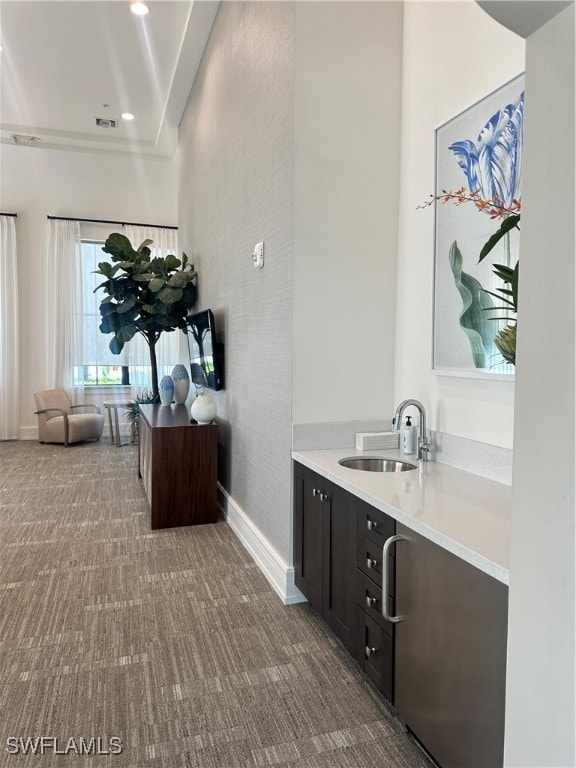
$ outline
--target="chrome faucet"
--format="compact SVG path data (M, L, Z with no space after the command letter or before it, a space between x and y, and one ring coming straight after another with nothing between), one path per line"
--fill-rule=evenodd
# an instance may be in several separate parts
M430 450L430 446L428 439L426 425L426 413L423 405L418 400L412 399L407 399L398 404L393 421L394 430L401 431L403 413L406 407L413 406L419 411L420 420L419 427L418 450L418 459L421 461L427 461Z

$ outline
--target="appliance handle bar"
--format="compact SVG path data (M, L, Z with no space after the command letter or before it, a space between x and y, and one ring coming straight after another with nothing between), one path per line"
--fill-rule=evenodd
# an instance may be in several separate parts
M386 540L383 546L382 573L382 614L384 619L391 623L397 623L404 620L405 616L395 615L391 615L388 608L388 561L390 549L395 542L404 541L409 541L410 539L403 535L398 534L390 537Z

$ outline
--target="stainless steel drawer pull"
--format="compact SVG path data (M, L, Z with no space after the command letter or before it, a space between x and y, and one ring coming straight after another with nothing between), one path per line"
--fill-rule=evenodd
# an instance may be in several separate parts
M370 569L374 569L378 566L379 562L375 559L371 559L369 556L367 559L367 568Z
M368 518L367 521L367 529L371 531L376 531L378 528L378 522L372 520Z
M323 502L329 499L329 498L328 494L322 493L320 493L320 500Z
M388 595L389 591L388 584L388 558L390 549L394 543L402 541L409 541L408 537L401 535L394 535L387 539L383 546L382 587L382 614L384 619L392 623L397 623L404 620L405 616L397 616L391 615L388 609Z
M368 594L366 596L366 603L368 608L372 608L376 605L377 601L377 598L373 597Z
M315 497L320 494L320 491L318 489L314 488L313 487L312 492L313 497Z
M365 658L368 659L377 653L377 649L374 647L365 646Z

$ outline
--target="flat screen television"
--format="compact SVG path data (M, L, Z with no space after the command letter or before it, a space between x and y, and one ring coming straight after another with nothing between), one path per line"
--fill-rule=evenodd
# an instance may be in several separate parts
M212 309L207 309L187 317L188 326L187 335L189 349L192 381L195 385L202 386L215 390L220 390L224 388L223 351L223 344L217 341L214 317Z

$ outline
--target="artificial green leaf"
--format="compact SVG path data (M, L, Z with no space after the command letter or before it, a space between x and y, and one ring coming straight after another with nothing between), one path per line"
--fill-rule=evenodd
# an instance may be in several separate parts
M114 261L124 261L129 259L132 261L136 253L133 249L131 244L127 237L120 233L113 233L108 237L102 250L112 255Z
M120 341L114 336L111 340L109 344L109 348L112 353L117 355L121 353L124 345L124 343Z
M512 214L504 219L499 229L490 237L481 250L478 261L479 264L503 237L511 230L515 227L519 229L517 225L520 220L520 214Z
M134 336L137 332L137 329L131 324L123 324L116 332L116 337L120 342L125 343L129 342Z
M181 261L174 255L170 254L165 257L165 265L167 270L170 271L177 269L181 266Z
M108 280L100 284L94 289L93 293L96 293L97 290L102 289L109 293L111 285L113 285L112 281ZM108 296L105 300L110 300L114 298L113 296Z
M160 258L156 257L150 261L149 269L156 275L164 275L164 260Z
M136 305L136 297L132 296L117 307L117 311L122 314L126 313Z
M103 275L110 278L114 275L114 270L112 265L108 262L100 262L98 265L98 270L94 273Z
M111 315L103 315L100 322L99 328L102 333L115 333L118 328L119 328L120 324L118 317L119 316L115 313Z
M190 279L186 273L180 272L176 272L170 277L167 283L168 286L178 288L183 288L186 286Z
M149 253L150 251L148 247L148 246L152 244L153 240L149 239L145 239L136 250L137 250L138 253L143 253L144 249L148 250Z
M449 260L456 286L461 296L463 307L460 313L460 324L468 338L470 345L475 367L484 369L489 367L494 341L494 336L498 329L494 324L484 313L485 308L494 308L493 303L477 279L463 271L463 257L455 240L449 249Z
M158 318L155 316L151 316L142 320L140 324L140 330L146 334L144 335L148 335L148 333L154 333L158 328Z
M100 308L100 312L102 316L109 315L116 312L118 308L118 304L112 304L113 297L108 297L109 300L101 302Z
M183 295L183 301L190 306L192 306L195 304L197 296L197 289L195 285L190 282L184 290Z
M179 301L182 297L184 291L180 288L173 288L169 286L165 286L158 294L159 298L163 303L168 304L172 304Z
M149 286L150 290L155 293L159 292L165 285L165 281L163 278L155 277L150 281Z

